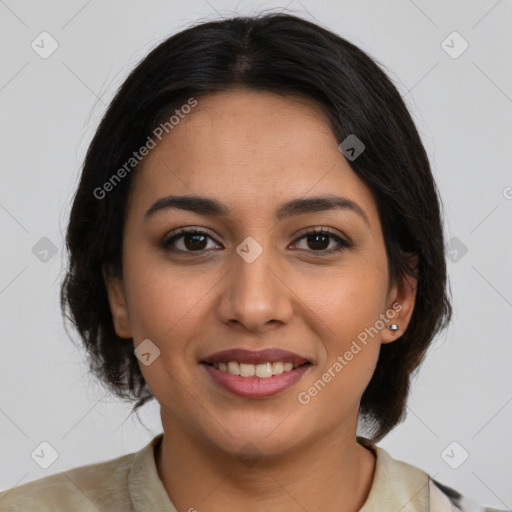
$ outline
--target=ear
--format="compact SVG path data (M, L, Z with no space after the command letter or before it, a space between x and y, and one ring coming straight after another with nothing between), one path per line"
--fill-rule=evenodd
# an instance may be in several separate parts
M386 310L384 313L386 325L381 332L381 343L390 343L404 334L409 324L413 311L416 297L417 279L407 273L398 282L393 284L388 294L388 298ZM415 255L410 257L411 268L417 269L418 257ZM392 331L388 326L392 324L398 324L398 330Z
M132 336L130 321L128 310L126 303L126 297L122 277L110 271L108 267L103 266L102 272L107 292L115 330L118 336L122 338L131 338Z

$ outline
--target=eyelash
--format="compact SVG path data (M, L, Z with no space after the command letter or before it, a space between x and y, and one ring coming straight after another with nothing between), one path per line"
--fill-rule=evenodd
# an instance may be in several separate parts
M315 229L301 233L294 243L295 244L309 236L320 235L326 235L336 241L339 245L339 247L334 249L314 251L312 250L306 250L309 252L315 257L322 257L327 256L344 251L344 250L352 247L351 243L337 235L327 228ZM193 235L197 234L201 235L205 235L213 240L217 243L214 239L208 232L197 229L198 228L188 229L181 228L164 239L161 244L162 248L167 252L186 254L191 256L196 255L201 255L208 249L204 249L196 251L177 249L171 246L173 243L187 235Z

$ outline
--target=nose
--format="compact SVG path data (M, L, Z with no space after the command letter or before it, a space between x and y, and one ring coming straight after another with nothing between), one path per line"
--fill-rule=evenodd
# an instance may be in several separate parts
M233 253L232 269L226 276L218 309L219 320L233 327L253 332L263 332L289 322L293 314L293 293L287 280L283 267L272 254L270 249L265 249L254 261L249 262L237 253Z

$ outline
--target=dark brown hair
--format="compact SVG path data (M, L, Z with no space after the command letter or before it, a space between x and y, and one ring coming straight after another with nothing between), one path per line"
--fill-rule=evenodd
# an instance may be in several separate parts
M66 238L69 255L69 267L62 283L61 302L63 313L77 329L88 353L91 371L120 398L136 401L132 413L153 397L140 370L132 343L117 336L113 326L102 270L120 274L122 270L122 241L127 198L137 165L102 198L96 193L147 139L156 127L189 99L218 91L240 88L301 96L314 100L327 114L338 142L353 134L365 144L365 151L349 164L354 172L370 187L376 199L385 241L391 280L397 280L409 273L417 278L416 301L411 320L405 333L392 343L382 345L376 370L361 399L360 414L374 441L380 440L405 417L405 406L413 373L420 365L433 338L450 320L452 310L447 292L446 266L439 197L426 153L415 125L398 91L379 65L362 50L327 29L293 15L271 13L197 24L166 39L148 54L127 77L109 106L88 149L78 189L74 198ZM407 258L412 254L418 257L416 270L411 269Z

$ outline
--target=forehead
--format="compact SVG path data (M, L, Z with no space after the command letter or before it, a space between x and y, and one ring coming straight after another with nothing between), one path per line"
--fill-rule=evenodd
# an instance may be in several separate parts
M279 95L267 92L243 91L229 91L196 98L198 103L151 151L137 171L133 189L132 205L148 208L158 197L180 193L212 196L231 206L234 211L252 213L257 211L262 214L268 204L273 213L275 205L288 199L325 193L337 193L358 202L366 209L369 217L377 213L371 192L353 171L338 147L339 143L333 134L328 117L316 103L306 98Z

